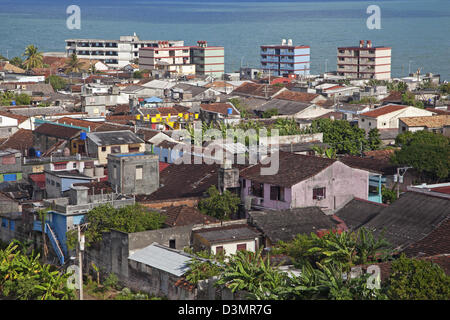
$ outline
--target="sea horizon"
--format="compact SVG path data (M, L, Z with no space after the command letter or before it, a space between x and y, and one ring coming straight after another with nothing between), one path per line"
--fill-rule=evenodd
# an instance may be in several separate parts
M121 36L136 33L142 40L184 40L186 45L195 45L197 40L207 40L209 45L220 45L225 47L225 72L239 71L239 66L260 67L260 45L281 43L281 39L292 39L295 45L309 45L311 49L311 75L336 70L336 60L337 46L357 46L360 40L372 40L374 46L392 46L392 77L403 77L420 69L422 74L430 72L441 75L441 81L450 80L450 44L444 40L450 27L450 7L447 0L427 0L346 1L332 0L308 1L299 0L277 1L198 0L194 1L170 0L162 1L151 0L111 1L60 1L0 0L0 54L10 58L21 55L28 44L34 44L43 52L65 52L65 39L81 38L117 39ZM69 30L66 26L66 7L75 3L81 7L81 30ZM381 29L369 30L365 23L369 16L366 12L368 5L378 5L381 10Z

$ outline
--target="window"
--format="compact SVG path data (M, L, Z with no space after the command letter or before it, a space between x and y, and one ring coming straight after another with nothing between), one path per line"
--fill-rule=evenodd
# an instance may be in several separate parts
M56 187L61 187L60 183L56 182Z
M176 240L174 239L170 239L169 242L169 248L171 248L175 249L176 247Z
M257 197L263 198L264 196L264 185L261 183L252 183L251 192L251 194Z
M363 118L362 117L361 122L365 122L365 119Z
M280 201L284 201L284 188L277 186L271 186L270 189L270 200Z
M246 245L245 243L243 244L237 244L237 251L247 250L246 249Z
M117 179L117 167L115 164L113 167L113 179Z
M142 171L143 173L143 167L142 165L138 165L137 167L136 165L136 180L141 180L143 179L142 175L143 177Z
M106 150L106 146L102 146L101 149L102 152L105 152Z
M318 200L325 199L326 197L326 188L324 187L322 188L314 188L313 191L313 199Z
M371 126L371 122L369 122L369 126Z
M8 220L4 218L2 218L1 226L5 228L8 228Z
M221 253L224 251L224 250L223 246L217 246L216 249L216 254Z
M51 185L55 186L53 185L55 185L55 181L53 180L51 180Z
M77 164L75 163L73 163L73 168L76 168L77 166Z

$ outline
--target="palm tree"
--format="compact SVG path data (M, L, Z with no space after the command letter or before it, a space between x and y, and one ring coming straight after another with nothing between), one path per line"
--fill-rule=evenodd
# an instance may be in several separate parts
M38 52L38 48L33 45L28 45L30 46L27 46L23 55L21 55L27 57L23 64L23 65L27 71L28 70L35 68L39 68L43 66L43 57L42 52Z
M90 69L89 67L89 71L91 74L95 74L99 72L98 71L95 66L95 64L91 64Z
M48 210L38 210L38 214L41 221L41 229L43 245L43 259L44 263L46 263L48 255L48 248L46 238L45 228L47 213Z
M70 59L66 64L66 68L65 73L79 73L82 69L82 64L75 53L73 53L70 58Z

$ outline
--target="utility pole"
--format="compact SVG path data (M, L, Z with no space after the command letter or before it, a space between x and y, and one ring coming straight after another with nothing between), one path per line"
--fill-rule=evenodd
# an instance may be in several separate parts
M77 227L78 233L78 252L79 272L78 274L79 278L79 300L83 300L83 281L82 262L82 253L84 250L85 239L84 234L81 234L80 226L79 223Z
M397 167L397 173L398 174L394 175L394 182L398 183L397 184L397 199L399 198L400 192L400 183L403 183L403 177L408 169L413 168L411 167Z

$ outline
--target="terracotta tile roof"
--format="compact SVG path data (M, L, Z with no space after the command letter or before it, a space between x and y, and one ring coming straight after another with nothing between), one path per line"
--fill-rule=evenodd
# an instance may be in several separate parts
M121 104L123 105L118 105L113 108L113 115L129 114L130 112L130 106L127 104Z
M284 152L280 151L279 154L279 169L277 174L271 175L261 175L261 168L270 166L258 164L245 168L240 172L240 176L252 181L270 184L283 187L290 187L300 182L317 174L332 165L337 160L325 158Z
M313 119L320 119L324 118L328 119L341 120L343 119L344 115L342 112L334 112L330 110L331 111L327 113Z
M427 116L409 117L405 117L399 118L399 120L406 124L409 127L415 127L438 128L442 128L443 126L450 125L450 114L446 115Z
M105 123L101 123L101 125L95 128L94 132L101 132L110 131L125 130L129 130L131 129L127 126L124 126L119 124Z
M383 161L379 159L369 158L362 158L362 157L346 155L347 156L340 157L339 160L348 166L354 168L368 171L386 175L390 175L395 173L395 166L391 164L387 159Z
M89 121L85 120L67 117L62 117L64 118L57 119L56 122L63 124L68 124L81 127L88 128L89 128L90 126L91 130L94 130L103 124L100 122Z
M257 229L246 224L236 224L234 225L230 225L215 227L199 229L192 232L196 234L207 240L210 244L217 243L232 242L240 240L248 240L253 239L257 237L261 234Z
M234 86L224 81L214 81L214 82L206 84L205 87L207 88L214 87L219 88L232 87Z
M42 134L42 135L54 137L64 139L69 139L73 138L79 134L82 130L80 129L68 127L63 126L49 123L44 123L40 125L34 130L34 133Z
M435 229L424 238L411 245L403 251L407 256L412 257L428 256L432 255L445 254L450 254L450 218L448 218L444 221Z
M171 227L177 226L181 226L193 224L206 224L219 222L219 220L213 217L208 216L202 213L196 208L183 205L184 206L178 206L166 207L161 209L161 214L166 216L165 224Z
M5 141L0 145L0 150L3 150L8 148L12 148L20 150L23 153L34 145L33 138L33 130L19 129Z
M267 97L271 97L277 94L281 91L286 89L282 87L271 85L258 84L249 82L246 82L240 86L235 89L232 93L235 94L240 94L250 96L265 97L266 93L265 92L267 87Z
M219 165L195 164L172 164L160 172L160 188L150 195L142 195L136 196L137 201L149 201L175 199L185 198L202 197L209 187L213 185L217 186L218 178Z
M421 240L432 232L444 221L450 217L450 199L409 191L404 193L394 202L383 210L368 222L362 226L373 232L375 237L383 235L390 244L391 248L400 251Z
M364 156L367 158L369 158L379 160L390 161L390 159L393 154L398 148L394 149L392 149L378 150L368 151L364 152Z
M275 97L278 99L287 100L301 102L311 102L316 98L320 95L319 94L315 94L303 92L291 91L287 90L282 92Z
M405 105L386 105L367 112L361 114L361 116L371 117L372 118L376 118L380 116L384 115L397 111L407 108L409 107Z
M18 120L18 124L19 124L29 119L29 117L17 114L12 114L14 113L0 111L0 116L3 116L11 118Z
M381 100L383 102L400 102L401 104L402 98L402 93L398 91L391 91L389 95Z
M264 236L268 237L273 244L279 241L291 241L299 234L304 234L308 235L313 232L315 233L320 230L327 230L336 228L337 223L332 217L327 215L318 207L304 207L285 210L250 211L248 214L249 218L249 223L264 233Z
M436 113L436 114L441 115L449 115L450 113L450 111L449 110L445 110L434 108L425 108L425 110Z
M203 110L212 112L219 113L223 115L228 115L228 108L231 108L232 110L232 115L239 115L239 114L232 105L231 105L227 103L212 103L210 104L201 104L200 107Z
M378 214L384 209L387 205L374 202L358 198L354 198L345 205L334 214L343 220L350 230L358 230L362 225L366 223Z

